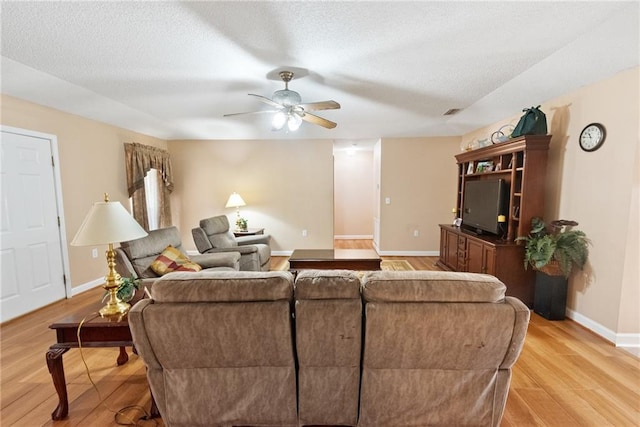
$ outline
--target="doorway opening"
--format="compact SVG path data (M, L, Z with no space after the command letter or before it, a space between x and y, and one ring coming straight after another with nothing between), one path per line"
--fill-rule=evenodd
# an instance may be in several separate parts
M333 147L334 165L334 241L343 240L375 240L375 228L378 206L377 199L379 191L379 168L376 163L376 147L379 143L379 139L368 139L364 140L336 140Z

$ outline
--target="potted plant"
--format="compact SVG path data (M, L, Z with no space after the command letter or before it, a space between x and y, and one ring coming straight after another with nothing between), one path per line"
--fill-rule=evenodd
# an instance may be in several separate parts
M247 231L247 225L248 221L244 218L239 217L236 221L236 225L238 230L243 231Z
M140 285L141 281L139 278L125 277L121 279L121 282L117 289L117 296L120 300L124 302L128 302L132 300L135 294L136 290L140 289ZM103 297L103 302L108 295L106 291Z
M587 262L589 240L584 232L573 228L579 224L575 221L567 220L555 220L547 224L541 219L536 217L532 219L532 227L529 235L524 237L518 237L517 240L525 242L524 266L526 270L530 264L536 271L536 276L534 302L534 311L546 318L552 320L559 320L564 319L568 278L575 267L582 269Z

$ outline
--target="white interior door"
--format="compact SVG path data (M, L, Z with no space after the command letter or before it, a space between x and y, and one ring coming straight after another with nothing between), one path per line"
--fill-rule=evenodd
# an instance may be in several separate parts
M66 297L64 271L57 203L51 139L10 132L3 129L0 142L0 176L1 182L0 249L1 267L0 321L5 321Z

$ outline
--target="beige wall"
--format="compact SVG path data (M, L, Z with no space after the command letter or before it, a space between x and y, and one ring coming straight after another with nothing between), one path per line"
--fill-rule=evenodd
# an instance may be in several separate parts
M551 141L547 179L545 218L549 220L560 218L576 220L592 242L588 264L584 272L575 273L570 279L568 306L574 318L584 316L586 322L592 321L616 333L640 333L638 289L638 208L637 189L638 185L639 105L639 67L621 73L613 77L544 103L541 108L546 113ZM578 136L582 129L591 122L600 122L606 127L607 135L604 145L598 151L587 153L579 149ZM519 114L493 125L463 136L464 142L486 137L505 123L517 123Z
M374 186L373 151L361 150L350 155L347 151L338 151L334 153L334 235L339 236L366 236L370 238L373 234L374 200Z
M456 195L456 165L454 155L459 152L460 137L431 137L429 138L411 138L383 139L381 149L380 216L380 236L379 249L383 254L406 253L412 252L437 254L439 250L439 231L438 224L452 222L451 209L455 205ZM418 230L419 236L414 238L414 230ZM391 201L390 205L385 203L387 196Z
M248 205L241 208L241 215L248 219L248 227L265 227L265 232L271 235L271 245L274 252L290 251L296 248L333 248L333 144L331 140L298 140L199 141L170 141L169 146L175 178L175 187L172 196L173 220L180 230L185 250L196 250L190 230L198 224L200 219L227 213L231 223L235 222L235 209L228 209L224 207L230 194L236 190ZM302 237L302 230L307 230L307 237Z
M167 147L165 141L70 114L8 96L1 95L1 116L0 121L2 125L14 127L51 134L57 137L63 198L64 216L67 243L71 241L93 203L102 200L104 192L108 192L112 201L119 201L128 209L128 204L124 160L123 142L137 142L160 147ZM99 247L99 258L91 258L92 247L68 247L70 272L72 288L103 277L107 272L106 262L104 256L105 247Z

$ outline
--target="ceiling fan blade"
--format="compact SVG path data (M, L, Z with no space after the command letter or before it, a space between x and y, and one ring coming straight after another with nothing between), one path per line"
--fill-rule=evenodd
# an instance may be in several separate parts
M256 114L267 113L275 113L281 110L260 110L258 111L246 112L236 113L232 113L223 115L223 117L228 117L240 115Z
M331 129L335 128L337 125L336 123L323 118L313 114L307 112L301 113L301 118L306 121L315 124L319 125L326 128Z
M282 105L277 103L266 97L260 95L254 94L249 94L249 96L253 96L257 98L262 102L267 104L273 107L279 108L280 109L285 108Z
M301 107L306 111L328 110L329 109L339 109L341 108L340 104L332 100L316 102L311 103L307 103L297 104Z

